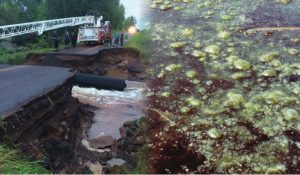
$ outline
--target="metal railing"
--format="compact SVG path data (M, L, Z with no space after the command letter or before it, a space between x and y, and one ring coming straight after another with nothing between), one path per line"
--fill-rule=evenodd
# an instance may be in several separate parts
M26 34L33 33L37 32L40 36L43 32L51 30L53 30L65 27L76 26L86 24L92 24L96 21L94 16L81 16L83 17L78 17L66 18L50 20L41 21L26 23L16 24L4 26L0 26L0 39L2 39L16 36Z

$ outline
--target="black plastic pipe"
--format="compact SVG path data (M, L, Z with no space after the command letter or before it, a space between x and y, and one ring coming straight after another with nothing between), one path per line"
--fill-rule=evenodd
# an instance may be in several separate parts
M98 76L94 75L77 73L75 76L75 81L74 83L80 87L93 87L98 89L113 90L124 91L124 90L126 87L127 86L125 80L109 77Z

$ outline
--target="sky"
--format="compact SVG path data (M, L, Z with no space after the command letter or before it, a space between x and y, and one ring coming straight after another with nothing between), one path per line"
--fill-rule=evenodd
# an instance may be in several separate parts
M120 2L124 5L125 9L125 15L126 17L133 16L137 19L137 27L141 29L145 28L146 26L145 12L146 0L121 0Z

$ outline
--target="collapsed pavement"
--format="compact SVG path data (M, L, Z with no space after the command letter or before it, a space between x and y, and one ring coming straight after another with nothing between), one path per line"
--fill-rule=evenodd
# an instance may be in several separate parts
M90 105L80 103L77 99L72 97L72 91L75 72L67 69L71 74L69 78L53 87L41 92L40 94L19 104L17 110L4 115L2 120L0 133L1 141L12 142L18 144L25 154L29 155L35 160L42 160L44 166L51 170L54 173L108 173L112 172L127 173L136 166L137 160L136 154L144 142L137 133L139 125L139 120L126 122L121 130L123 137L119 139L114 139L108 138L109 143L101 147L88 147L93 144L87 143L85 138L88 130L93 121L94 112L96 108ZM68 67L84 73L100 74L99 69L99 65L104 66L105 72L101 73L121 78L132 79L141 81L145 78L141 64L136 62L139 57L138 52L125 49L121 55L114 56L116 51L108 52L88 57L88 59L70 55L65 57L54 55L43 55L45 56L31 55L28 61L28 64L38 65L63 63L60 65L53 65L51 66ZM41 82L36 80L33 84L27 84L28 88L34 87ZM50 63L44 60L51 60L51 58L56 61Z

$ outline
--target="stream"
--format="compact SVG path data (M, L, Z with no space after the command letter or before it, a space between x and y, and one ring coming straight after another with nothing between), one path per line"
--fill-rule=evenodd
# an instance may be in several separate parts
M133 121L138 119L144 116L144 92L147 86L143 83L131 81L126 81L127 87L124 92L116 91L102 90L98 90L94 88L82 88L75 86L72 91L73 97L77 98L81 102L96 107L94 114L95 114L93 123L87 133L88 140L89 140L104 136L111 136L118 141L121 137L119 130L125 122L129 121Z

